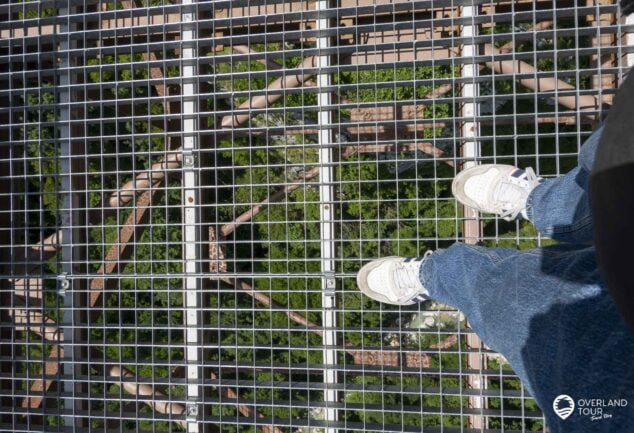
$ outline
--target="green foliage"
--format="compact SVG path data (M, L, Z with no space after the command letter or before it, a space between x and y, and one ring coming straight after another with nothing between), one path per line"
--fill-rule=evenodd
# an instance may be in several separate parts
M420 66L415 67L363 70L335 73L334 82L341 84L364 84L364 86L354 90L348 90L342 93L341 97L356 102L380 102L399 101L417 99L423 99L435 89L428 85L419 85L415 81L448 78L453 77L460 72L457 68L446 66ZM448 114L449 104L436 104L431 113L432 117L443 117L443 114Z
M28 3L36 3L37 0L20 0L12 3L24 3L25 8L24 11L18 11L18 18L21 20L34 19L41 18L45 18L54 16L54 8L50 7L43 7L34 4L35 8L29 8Z
M134 7L151 7L167 5L176 4L180 4L180 0L131 0ZM123 3L121 1L113 0L108 0L104 2L106 6L107 10L120 10L124 9Z
M56 175L60 172L59 161L59 152L52 140L55 136L53 123L58 119L54 108L55 96L49 82L43 82L42 89L37 93L27 93L24 97L20 96L18 102L33 108L25 110L24 115L18 119L27 125L19 130L17 139L26 141L26 150L29 160L29 173L38 175L29 178L28 191L41 194L44 207L48 210L48 218L55 219L60 187L60 178Z

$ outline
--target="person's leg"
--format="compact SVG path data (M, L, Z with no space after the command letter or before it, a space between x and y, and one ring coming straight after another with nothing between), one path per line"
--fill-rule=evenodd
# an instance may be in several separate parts
M465 314L474 330L489 347L505 356L545 413L552 432L567 431L584 432L623 431L619 429L634 422L634 339L627 329L616 309L613 300L603 287L596 265L593 248L564 244L526 251L500 248L487 248L457 243L445 250L438 250L423 260L420 271L420 279L429 297L457 308ZM561 394L571 395L575 400L583 398L629 398L629 408L609 410L613 418L595 422L576 413L564 422L555 416L552 407L554 398Z
M557 178L544 180L532 190L528 197L526 205L526 213L529 219L541 234L552 239L565 242L581 244L591 244L593 240L592 215L589 200L589 183L592 166L603 128L601 125L588 139L582 146L579 157L579 163L577 167L565 175Z

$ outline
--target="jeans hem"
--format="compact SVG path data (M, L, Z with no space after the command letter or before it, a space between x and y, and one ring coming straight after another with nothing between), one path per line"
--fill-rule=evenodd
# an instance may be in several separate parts
M527 218L533 225L541 235L545 236L552 239L559 235L566 235L580 231L592 225L593 221L591 213L579 218L571 224L567 224L559 226L542 227L538 222L535 213L534 205L535 201L540 199L535 197L535 191L542 185L540 184L535 187L531 192L528 197L525 205Z

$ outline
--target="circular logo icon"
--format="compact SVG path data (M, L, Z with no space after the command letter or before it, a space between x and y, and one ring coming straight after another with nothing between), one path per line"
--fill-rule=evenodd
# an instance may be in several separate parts
M553 402L553 410L560 418L564 420L568 418L572 413L574 409L575 405L574 400L568 395L563 394L556 397Z

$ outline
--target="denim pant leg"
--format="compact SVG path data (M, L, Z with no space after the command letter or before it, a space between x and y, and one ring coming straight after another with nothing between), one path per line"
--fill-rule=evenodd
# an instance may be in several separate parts
M560 241L581 244L591 244L593 240L592 218L588 192L589 188L590 175L596 152L603 129L601 125L588 139L582 146L579 156L579 165L567 174L558 178L545 180L532 191L527 202L527 212L528 218L542 235Z
M594 247L565 244L525 251L501 248L487 248L456 243L446 250L438 250L425 259L421 267L421 280L431 298L458 308L465 314L474 330L489 347L504 355L544 412L552 432L625 432L634 422L634 340L621 318L611 297L603 287L596 265ZM575 413L563 422L552 410L553 399L560 394L570 395L576 401L581 398L628 399L628 407L611 410L612 418L596 422Z

